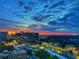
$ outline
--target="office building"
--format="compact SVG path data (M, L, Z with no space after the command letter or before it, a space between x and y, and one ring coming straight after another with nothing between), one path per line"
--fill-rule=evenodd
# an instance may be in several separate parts
M8 32L0 32L0 40L4 40L8 39Z
M29 32L20 32L22 33L17 33L12 36L12 38L16 38L22 41L23 42L27 42L34 41L38 41L39 39L39 33Z

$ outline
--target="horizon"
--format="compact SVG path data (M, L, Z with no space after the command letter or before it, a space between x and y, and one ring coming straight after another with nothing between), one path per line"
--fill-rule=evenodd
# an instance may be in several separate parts
M8 32L10 34L14 34L18 32L18 33L21 32L32 32L39 33L39 35L54 35L52 36L57 35L79 35L78 33L65 32L51 32L38 30L25 29L24 30L22 29L23 30L19 29L3 29L1 30L0 28L0 32Z

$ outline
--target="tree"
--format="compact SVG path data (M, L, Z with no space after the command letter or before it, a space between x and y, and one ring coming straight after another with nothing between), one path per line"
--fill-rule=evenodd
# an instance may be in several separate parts
M38 57L40 58L38 59L48 59L50 55L48 52L42 49L42 50L37 51L35 55Z

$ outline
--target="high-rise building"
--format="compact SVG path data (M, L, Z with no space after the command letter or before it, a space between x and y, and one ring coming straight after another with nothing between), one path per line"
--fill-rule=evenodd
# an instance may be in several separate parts
M0 32L0 40L4 40L8 39L8 32Z
M12 36L14 38L18 38L24 42L27 42L30 41L28 42L33 41L38 41L39 39L39 33L31 32L20 32L22 33L17 33Z

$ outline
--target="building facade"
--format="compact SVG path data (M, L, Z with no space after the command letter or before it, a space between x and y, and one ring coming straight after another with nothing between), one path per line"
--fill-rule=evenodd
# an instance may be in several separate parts
M0 32L0 41L3 40L9 39L8 38L8 32Z
M17 33L12 36L14 38L16 38L24 42L37 41L39 40L39 33L35 33L31 32L32 33L28 32L20 32L22 33Z

